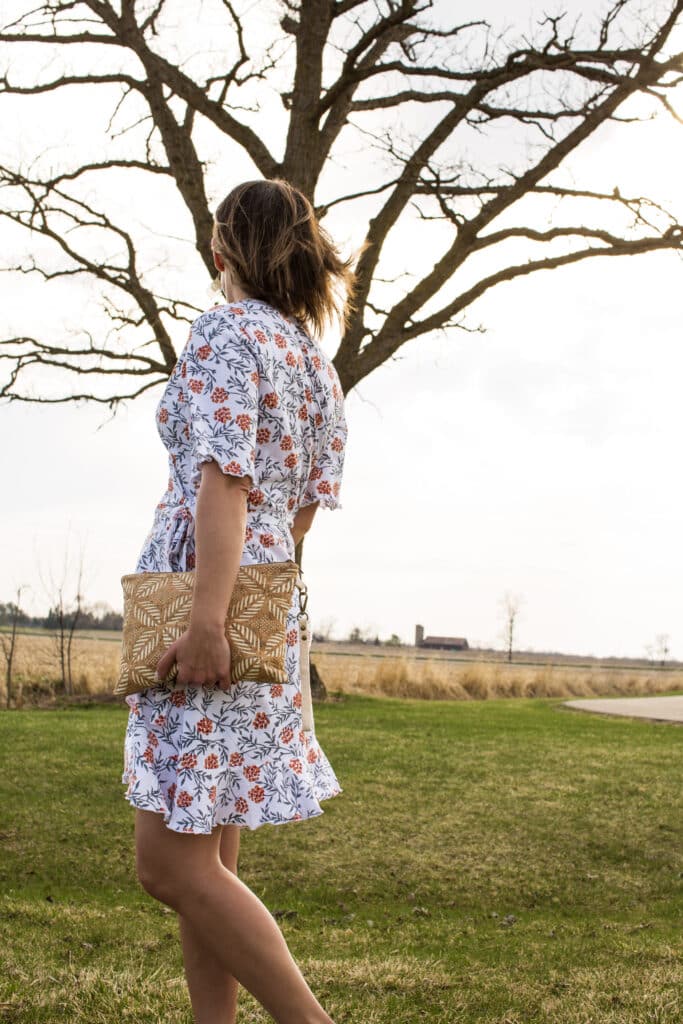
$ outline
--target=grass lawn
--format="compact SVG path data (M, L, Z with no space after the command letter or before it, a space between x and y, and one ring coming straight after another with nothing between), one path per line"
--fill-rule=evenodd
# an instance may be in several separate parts
M272 911L295 911L278 920L312 988L337 1024L471 1024L679 1024L683 1018L683 731L680 726L571 712L550 698L473 701L405 701L355 696L315 708L317 733L345 792L323 803L325 814L314 820L242 832L239 873ZM133 810L122 795L122 747L127 710L122 704L0 712L0 1021L27 1024L126 1022L188 1024L193 1020L184 983L176 916L143 892L134 874ZM247 992L240 991L240 1024L270 1021Z

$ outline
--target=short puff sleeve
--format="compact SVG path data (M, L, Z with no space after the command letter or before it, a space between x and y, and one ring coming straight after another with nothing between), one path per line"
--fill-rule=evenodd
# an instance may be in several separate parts
M258 417L259 373L257 359L250 346L250 341L223 311L208 311L193 321L185 353L187 397L190 415L190 436L193 460L192 484L198 490L201 480L200 463L215 460L224 474L240 477L248 475L256 485L256 444Z
M316 502L320 503L321 508L342 509L339 497L343 473L345 453L348 431L343 402L340 401L336 422L328 435L323 449L313 461L300 507Z

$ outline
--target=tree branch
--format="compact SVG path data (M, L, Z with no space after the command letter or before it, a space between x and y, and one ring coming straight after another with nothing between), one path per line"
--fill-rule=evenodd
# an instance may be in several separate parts
M82 200L70 195L53 183L29 179L9 169L0 167L0 188L12 189L24 195L28 202L24 209L0 209L0 217L38 234L55 244L70 261L70 265L50 271L41 270L34 261L24 269L27 273L40 272L45 279L85 273L107 285L124 292L136 303L146 324L152 331L161 351L163 362L157 365L172 368L176 358L172 342L163 322L160 308L152 291L143 284L138 270L135 244L129 232L114 223L109 216L96 210ZM69 242L66 237L73 229L94 229L115 237L123 246L126 261L114 262L88 255ZM53 223L55 219L61 223L59 227Z
M316 206L319 218L343 202L370 207L357 267L356 307L334 360L345 392L410 338L437 328L465 328L460 319L466 304L504 280L600 255L631 255L660 248L680 251L679 227L670 213L650 199L584 187L564 188L550 181L555 171L605 123L638 119L622 105L637 93L680 122L673 91L683 80L683 55L670 52L673 29L682 22L683 0L669 0L665 16L650 14L650 24L632 19L630 0L613 0L595 27L555 15L543 17L530 38L477 21L448 25L430 0L283 0L273 42L259 38L259 60L249 54L246 14L236 0L219 0L227 42L222 66L200 67L201 77L165 48L166 0L45 0L0 31L0 41L33 53L46 46L51 54L107 55L107 65L80 64L60 76L33 84L13 71L0 80L0 94L45 96L64 87L121 86L106 131L139 147L128 159L101 159L98 152L82 166L41 175L0 169L0 180L10 200L4 219L42 237L61 254L59 261L41 263L31 254L8 269L56 282L86 273L100 284L112 330L161 346L159 358L133 362L136 375L164 376L176 359L167 324L185 324L194 306L153 292L138 265L136 239L79 196L108 169L133 169L171 176L192 220L195 247L208 273L214 274L209 242L212 224L206 192L201 128L215 127L223 139L238 146L265 178L285 177L313 200L322 174L333 160L335 182L348 169L349 180ZM415 210L420 233L441 221L450 235L427 267L420 255L412 286L386 284L381 259ZM236 91L262 82L280 93L288 119L283 160L276 159L258 121L246 122L261 106L260 94ZM478 254L509 262L508 243L529 247L548 246L548 257L497 270L463 292L457 273ZM520 154L539 130L544 140L511 168L487 154L478 165L471 145L504 119ZM90 356L107 361L107 342L90 349L79 343L69 353L38 344L28 333L25 345L6 345L3 355L30 352L54 371L60 363L85 361L92 380ZM382 150L388 170L378 158L361 181L334 146L347 131L367 150ZM296 49L296 63L291 82L283 81L277 50ZM129 97L137 103L131 122L114 131L114 120ZM556 198L550 223L533 219L545 198ZM105 259L89 247L92 236L108 239ZM600 220L605 202L620 218ZM130 365L119 352L108 368ZM127 296L123 308L117 308L109 293ZM422 249L434 251L428 235ZM66 50L77 41L92 45ZM277 80L266 74L277 66Z

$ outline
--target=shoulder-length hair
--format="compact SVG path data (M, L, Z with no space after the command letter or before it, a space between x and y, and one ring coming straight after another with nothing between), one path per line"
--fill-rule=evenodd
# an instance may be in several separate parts
M266 301L286 315L302 320L311 333L321 336L327 323L339 317L343 329L347 326L356 282L351 258L344 259L328 233L317 220L313 207L304 194L283 179L262 179L242 183L234 188L217 207L214 220L212 247L225 261L245 291L252 297Z

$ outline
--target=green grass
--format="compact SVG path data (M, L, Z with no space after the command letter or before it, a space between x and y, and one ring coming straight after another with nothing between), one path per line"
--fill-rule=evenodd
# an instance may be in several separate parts
M430 702L355 697L315 708L317 732L344 788L317 820L242 832L239 873L272 910L297 911L279 923L312 988L337 1024L474 1024L679 1024L683 1017L683 948L681 930L683 867L683 732L679 726L571 712L550 699ZM127 708L107 705L47 711L11 711L0 715L0 1020L28 1024L124 1022L190 1024L192 1017L184 981L176 915L144 893L134 874L133 810L123 797L122 748ZM270 1020L243 989L238 1020L248 1024Z

